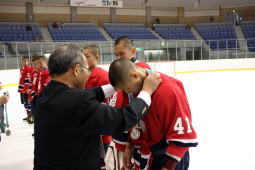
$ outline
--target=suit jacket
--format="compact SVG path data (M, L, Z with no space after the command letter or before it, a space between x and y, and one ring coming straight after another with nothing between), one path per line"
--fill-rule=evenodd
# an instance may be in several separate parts
M69 87L66 85L56 81L52 80L49 84L39 95L37 101L36 111L34 116L35 118L34 132L35 136L34 163L34 170L100 170L100 135L111 135L118 134L134 126L148 111L148 106L144 100L137 98L132 103L125 107L120 109L114 108L101 103L105 98L104 93L101 87L98 87L87 90L83 90Z

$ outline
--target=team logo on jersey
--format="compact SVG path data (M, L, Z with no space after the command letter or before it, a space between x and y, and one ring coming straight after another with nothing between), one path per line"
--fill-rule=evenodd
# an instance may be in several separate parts
M135 128L133 128L130 134L131 138L135 140L139 138L140 136L140 130Z
M131 138L135 140L140 139L138 138L142 135L140 134L143 133L146 131L145 124L141 119L132 129L131 133L130 134Z

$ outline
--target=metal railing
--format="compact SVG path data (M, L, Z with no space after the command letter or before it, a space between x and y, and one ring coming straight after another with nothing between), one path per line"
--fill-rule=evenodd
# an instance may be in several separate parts
M231 40L225 40L227 45L218 45L222 44L223 40L212 40L208 41L200 40L169 40L159 41L161 40L153 41L135 41L135 46L137 49L137 58L141 61L151 62L152 61L174 61L197 60L203 60L224 59L251 58L255 58L255 45L252 47L248 45L247 41L255 41L255 39L251 40L232 40L230 41L235 41L236 46L229 48L227 43ZM115 58L113 47L114 41L70 41L68 42L0 42L0 51L2 55L0 57L0 69L13 69L20 68L20 57L25 56L30 56L35 53L42 55L46 52L50 52L57 48L60 45L72 43L78 45L82 49L84 46L93 44L99 46L101 53L101 57L100 64L107 64L112 62Z

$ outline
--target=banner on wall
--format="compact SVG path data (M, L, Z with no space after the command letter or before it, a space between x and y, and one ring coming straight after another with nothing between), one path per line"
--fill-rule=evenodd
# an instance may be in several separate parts
M121 0L70 0L70 5L72 6L76 6L93 7L113 7L122 8L123 6L123 1Z

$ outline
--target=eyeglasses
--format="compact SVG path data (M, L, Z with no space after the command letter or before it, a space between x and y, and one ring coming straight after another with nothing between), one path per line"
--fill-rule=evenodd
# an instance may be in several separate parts
M90 69L86 67L81 65L82 64L79 64L81 68L87 69L86 70L90 73L92 71L88 70Z

